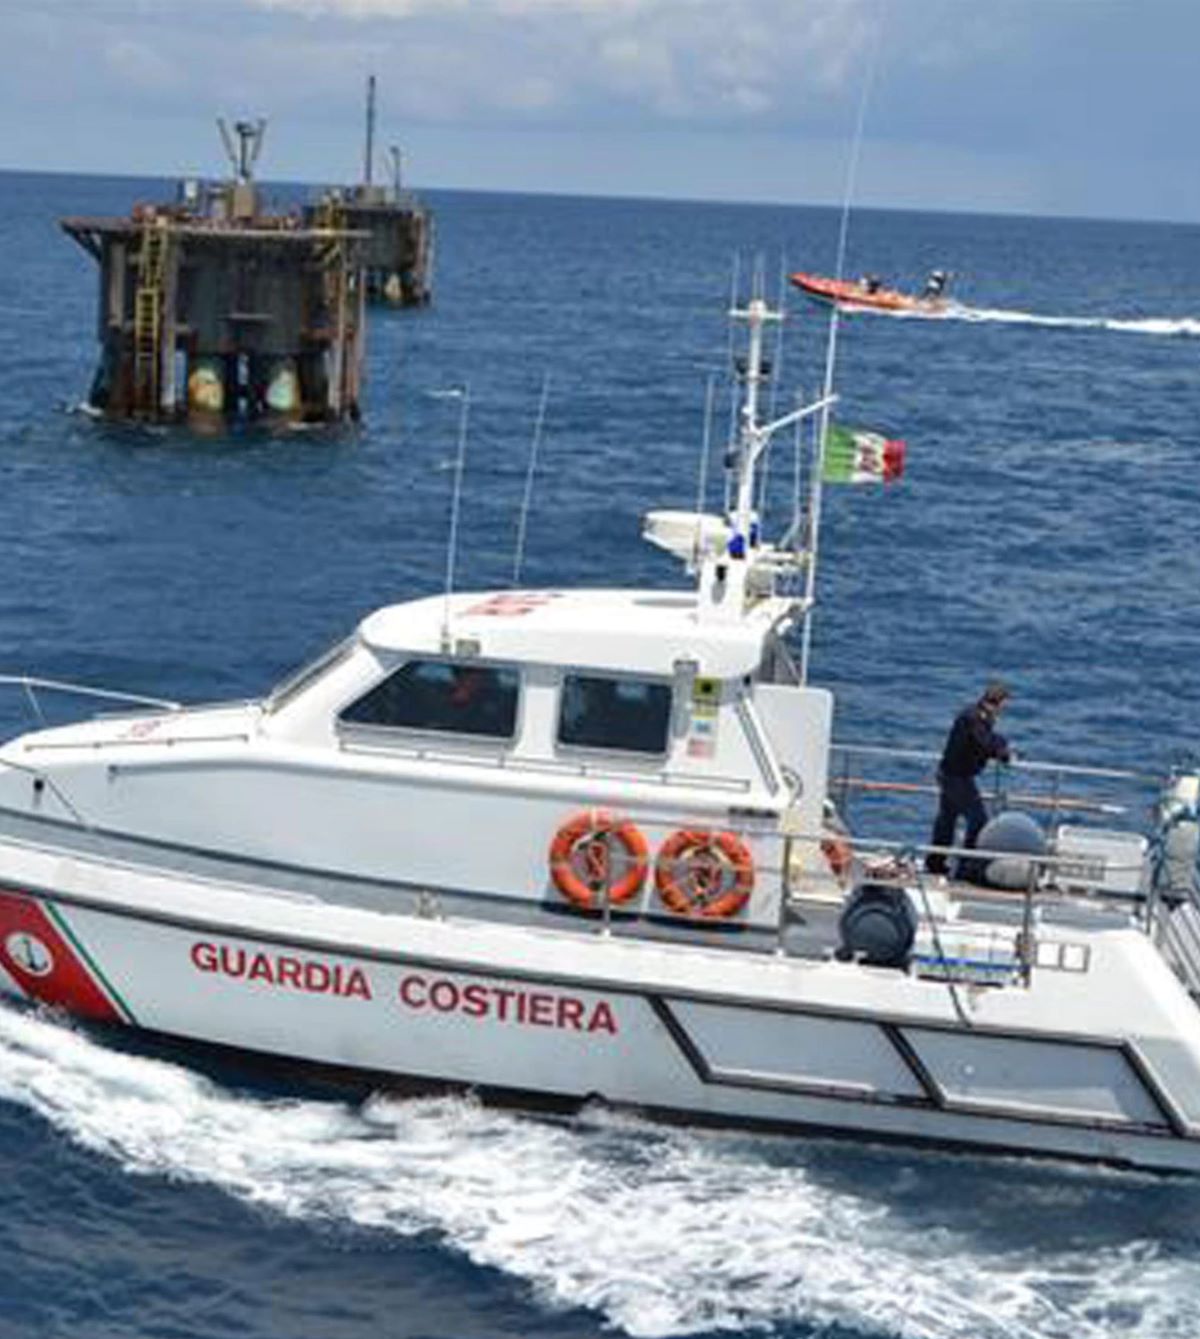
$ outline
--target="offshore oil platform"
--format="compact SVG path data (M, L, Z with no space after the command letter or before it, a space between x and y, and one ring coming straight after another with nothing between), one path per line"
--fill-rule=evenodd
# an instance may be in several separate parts
M400 149L394 145L389 148L390 181L377 184L374 179L376 116L376 78L371 74L367 83L366 126L362 184L325 193L319 204L306 211L306 218L316 221L322 210L336 209L347 227L370 234L363 250L367 301L407 307L427 305L431 300L434 251L433 215L402 184L402 159Z
M106 417L155 422L186 421L199 428L236 419L299 423L334 422L359 416L365 330L365 249L371 235L355 227L335 197L304 213L266 213L254 175L266 122L217 123L234 171L232 179L218 184L184 180L175 203L136 205L127 218L62 218L61 227L99 263L98 333L102 352L87 403Z

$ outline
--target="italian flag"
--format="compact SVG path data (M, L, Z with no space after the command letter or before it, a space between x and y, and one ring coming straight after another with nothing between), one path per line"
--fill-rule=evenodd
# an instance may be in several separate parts
M823 477L825 483L888 483L901 478L904 469L906 446L904 441L889 439L878 433L860 429L852 429L830 424L825 446Z

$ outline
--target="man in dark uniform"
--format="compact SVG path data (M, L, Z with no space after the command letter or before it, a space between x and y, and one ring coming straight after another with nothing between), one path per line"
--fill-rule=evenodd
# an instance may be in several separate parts
M926 299L934 299L943 297L951 275L947 271L939 269L933 269L926 280L922 296Z
M973 847L988 817L975 779L992 758L1008 763L1014 756L1007 742L994 727L1011 694L1006 684L995 681L988 684L980 699L960 712L950 729L938 770L940 795L938 812L934 824L930 844L936 847L955 846L955 830L960 817L966 818L965 848ZM932 874L946 874L948 869L947 856L932 851L926 858L926 869Z

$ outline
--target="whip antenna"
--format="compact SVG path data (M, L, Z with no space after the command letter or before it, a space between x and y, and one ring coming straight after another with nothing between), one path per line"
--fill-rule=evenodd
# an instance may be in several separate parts
M712 438L712 426L716 385L716 373L710 373L707 379L703 433L698 473L695 533L693 551L693 564L699 569L701 558L701 540L704 506L707 490L707 477Z
M549 373L543 379L541 395L533 433L521 507L519 515L512 581L513 588L517 587L520 581L526 538L528 516L531 504L535 473L548 399L549 387Z
M457 448L453 480L447 550L443 619L441 638L443 650L448 651L450 647L450 605L453 588L462 483L464 467L470 404L469 384L432 393L435 399L457 399L460 405Z
M767 420L775 420L778 399L781 386L784 360L784 326L787 319L786 304L786 277L787 271L785 254L781 250L776 309L782 317L775 327L769 375L767 385ZM760 525L765 527L771 459L770 452L764 455L759 485L758 509Z
M730 395L726 453L727 463L724 481L724 512L728 513L732 504L732 482L728 467L728 460L732 452L737 433L738 398L737 391L737 375L735 369L735 322L731 314L738 308L741 277L741 253L735 249L731 271L731 283L729 309L730 315L727 320L727 345L725 365L729 382Z
M839 326L839 304L835 301L831 308L822 394L823 404L817 425L812 486L810 490L809 541L810 560L807 567L805 598L806 610L803 624L800 669L801 683L807 683L815 591L825 457L829 425ZM882 27L882 16L876 29L859 102L856 127L847 169L846 185L840 223L835 277L840 281L844 278L851 203L855 191L857 172L868 104L873 85Z

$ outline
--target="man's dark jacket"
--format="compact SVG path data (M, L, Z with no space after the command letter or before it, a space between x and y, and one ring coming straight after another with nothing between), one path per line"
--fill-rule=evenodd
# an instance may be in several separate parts
M978 775L992 757L1009 762L1010 750L1005 739L994 729L988 713L979 701L959 712L950 730L940 764L940 773L946 777L972 778Z

